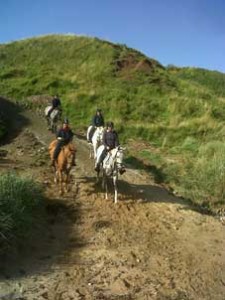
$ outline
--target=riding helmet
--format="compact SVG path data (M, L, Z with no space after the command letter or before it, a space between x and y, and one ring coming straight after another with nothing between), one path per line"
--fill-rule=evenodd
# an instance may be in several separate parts
M110 128L108 127L114 128L114 123L110 121L111 122L107 122L107 127Z

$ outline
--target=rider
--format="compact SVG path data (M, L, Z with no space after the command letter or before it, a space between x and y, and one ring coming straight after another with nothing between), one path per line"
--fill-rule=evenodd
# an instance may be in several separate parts
M61 109L61 102L58 96L59 95L55 95L52 100L52 106L48 113L47 117L51 117L50 116L53 110L57 108L57 109Z
M98 156L96 161L95 170L96 171L98 172L100 169L100 164L102 163L108 152L115 148L119 146L119 141L117 132L114 129L114 123L112 122L107 122L107 128L103 136L103 143L104 147L102 147L102 151ZM122 165L119 171L121 175L125 172L126 172L125 167Z
M63 122L63 124L62 128L58 131L56 136L57 140L57 143L53 156L52 164L50 165L54 166L56 160L63 146L67 145L68 144L72 141L74 133L72 131L69 125L69 122L67 118L65 118ZM74 166L76 165L75 161L75 157L73 157L72 164Z
M87 139L90 144L91 142L91 140L94 133L96 127L104 127L104 118L102 114L101 109L97 109L95 114L92 119L92 124L88 129Z

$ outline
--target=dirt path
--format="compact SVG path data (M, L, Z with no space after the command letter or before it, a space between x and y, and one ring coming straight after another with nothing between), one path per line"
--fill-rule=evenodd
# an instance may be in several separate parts
M59 197L58 191L53 182L53 173L48 166L49 162L47 146L53 137L46 129L44 121L29 112L25 112L22 116L25 126L9 143L0 148L7 151L7 156L0 160L0 170L13 169L22 174L29 174L46 186L47 205L44 227L35 223L33 236L26 247L1 261L0 300L2 295L6 295L7 299L23 299L36 300L49 299L53 300L82 299L139 299L180 300L184 299L225 300L225 227L212 217L200 214L184 201L169 194L166 190L152 182L148 174L131 168L120 179L119 202L116 206L111 200L104 200L101 188L96 185L92 162L88 157L87 143L81 139L75 139L78 151L77 166L73 172L73 184L70 192L63 197ZM20 127L21 117L17 122Z

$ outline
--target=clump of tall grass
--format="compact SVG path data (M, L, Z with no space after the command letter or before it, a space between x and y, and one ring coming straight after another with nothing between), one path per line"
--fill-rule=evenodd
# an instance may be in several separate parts
M186 175L182 177L182 183L181 193L186 197L193 199L193 201L211 210L217 207L225 204L225 143L218 141L213 141L215 142L210 142L200 147L196 158L189 162L186 167Z
M8 246L17 239L22 239L27 236L33 227L35 218L43 207L43 192L41 186L29 178L20 177L13 173L7 173L0 176L0 248L1 250Z

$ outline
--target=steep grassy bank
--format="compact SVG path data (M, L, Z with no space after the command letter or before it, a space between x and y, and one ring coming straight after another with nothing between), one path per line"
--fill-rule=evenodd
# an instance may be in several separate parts
M92 115L97 107L102 107L106 120L113 119L120 134L121 140L129 145L131 150L133 144L145 141L145 147L136 153L134 146L131 155L157 167L158 171L162 173L161 180L165 181L177 189L182 194L201 204L211 207L224 203L223 186L223 169L217 167L218 162L223 162L224 137L225 128L223 122L225 115L225 74L205 70L189 68L182 69L174 67L166 68L156 61L148 58L139 52L122 45L117 45L94 38L70 36L47 36L38 38L29 39L0 46L0 90L3 95L26 103L29 96L59 94L63 102L64 111L68 115L76 130L84 130L89 123Z

